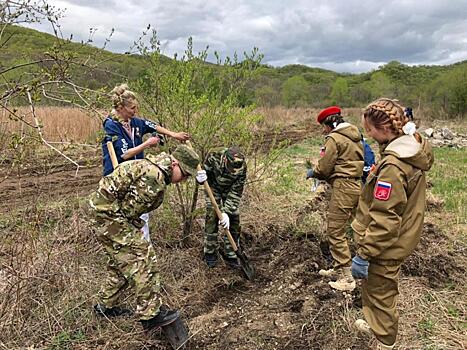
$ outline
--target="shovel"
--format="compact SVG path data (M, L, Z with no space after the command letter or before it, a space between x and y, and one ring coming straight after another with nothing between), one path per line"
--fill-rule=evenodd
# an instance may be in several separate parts
M225 229L226 234L229 241L237 257L243 272L246 278L250 280L254 278L255 274L255 270L249 261L249 260L243 251L242 251L233 238L229 230ZM206 180L203 184L205 190L209 197L213 207L219 220L223 219L222 218L222 213L219 208L217 204L216 200L209 185ZM198 171L203 170L200 164L198 164L197 169ZM186 143L188 147L192 148L191 144L188 140Z
M113 168L115 169L118 165L119 164L117 159L116 154L114 149L113 144L111 141L107 141L106 143L107 147L111 160Z

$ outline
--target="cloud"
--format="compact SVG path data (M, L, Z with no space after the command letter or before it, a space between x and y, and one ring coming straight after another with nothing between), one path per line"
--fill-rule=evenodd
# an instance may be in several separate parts
M165 54L171 56L175 53L181 54L185 50L188 37L193 36L195 49L200 50L209 45L211 52L215 50L224 55L231 55L235 52L242 53L258 46L265 57L264 62L274 65L298 63L340 71L359 72L371 70L388 61L397 60L407 64L447 64L467 59L467 41L464 36L467 31L467 3L463 0L451 0L448 4L435 0L389 0L385 2L374 0L326 0L291 0L284 2L279 0L261 1L170 0L154 2L150 0L51 0L50 3L60 8L67 8L62 24L62 30L67 36L72 33L76 40L87 40L90 28L97 28L93 41L97 45L102 44L113 27L115 32L107 48L116 52L125 52L141 34L149 23L156 27Z

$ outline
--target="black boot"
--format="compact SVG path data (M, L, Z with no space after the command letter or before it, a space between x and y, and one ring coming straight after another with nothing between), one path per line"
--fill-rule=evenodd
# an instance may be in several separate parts
M94 310L97 316L111 318L121 316L131 316L135 313L131 310L127 309L116 306L117 307L108 308L103 305L98 303L99 304L94 305Z
M216 253L211 254L209 253L205 253L204 255L204 259L209 268L213 268L217 265L218 259L218 257Z
M148 331L152 329L160 327L165 326L177 320L180 316L179 310L169 310L167 306L162 305L158 314L154 317L148 320L142 320L140 321L144 330Z

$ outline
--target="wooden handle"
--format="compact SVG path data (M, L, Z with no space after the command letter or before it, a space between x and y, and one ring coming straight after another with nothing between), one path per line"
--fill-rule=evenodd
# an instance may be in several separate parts
M117 159L116 154L114 149L113 144L111 141L107 141L106 145L110 156L113 168L115 169L118 165L119 164Z
M204 188L208 195L210 199L212 205L214 209L219 220L222 220L222 213L219 208L215 198L207 180L203 183L204 187ZM228 229L226 229L227 237L235 253L238 249L237 245L230 232ZM191 145L190 141L186 141L186 145L192 149L193 149L192 145ZM203 170L203 169L200 164L199 165L198 163L197 168L198 171Z

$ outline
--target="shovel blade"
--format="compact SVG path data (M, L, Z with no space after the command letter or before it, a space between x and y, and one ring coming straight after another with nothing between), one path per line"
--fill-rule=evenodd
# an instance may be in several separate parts
M242 252L242 251L238 250L236 252L238 260L241 266L242 270L243 273L248 280L253 280L255 276L255 270L253 266L250 262L246 255Z
M189 333L188 328L184 321L179 317L173 322L168 325L162 327L162 330L170 344L173 350L185 349L185 346L189 338Z

